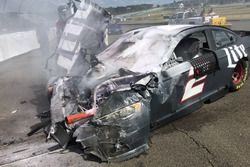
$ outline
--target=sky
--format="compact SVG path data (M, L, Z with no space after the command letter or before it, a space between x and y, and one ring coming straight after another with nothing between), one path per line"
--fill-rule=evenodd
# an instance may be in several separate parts
M110 6L114 7L119 6L123 6L139 4L166 4L174 1L172 0L91 0L96 3L100 6L105 7L110 7Z
M31 12L31 13L35 11L38 13L43 12L48 12L52 10L56 11L56 7L61 4L65 4L69 0L0 0L0 13L3 12L12 12L21 10L20 12L28 13ZM166 4L174 1L172 0L90 0L98 4L99 6L104 7L108 7L113 6L111 7L121 6L125 6L139 4Z

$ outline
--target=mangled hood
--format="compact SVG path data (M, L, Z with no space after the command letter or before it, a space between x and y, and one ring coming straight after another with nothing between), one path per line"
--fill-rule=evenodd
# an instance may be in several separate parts
M58 78L56 82L54 82L53 89L54 96L51 100L51 106L52 120L54 123L64 121L67 116L78 112L78 108L79 104L83 107L85 111L91 109L96 108L104 101L111 96L112 93L117 92L129 91L134 89L136 91L140 91L133 87L133 85L141 85L146 87L147 85L152 84L150 81L157 82L156 74L152 73L141 74L139 73L134 73L128 70L120 69L114 73L108 73L103 66L100 66L101 69L95 68L91 69L85 76L81 77L77 76L69 77L64 77Z
M112 68L116 70L121 68L128 69L134 72L144 73L151 72L159 72L162 67L162 63L167 62L171 56L170 52L171 52L170 46L173 44L172 40L172 36L170 32L169 33L163 29L155 27L151 27L153 28L148 28L140 29L129 32L125 34L105 50L96 56L99 61L103 63L107 67Z

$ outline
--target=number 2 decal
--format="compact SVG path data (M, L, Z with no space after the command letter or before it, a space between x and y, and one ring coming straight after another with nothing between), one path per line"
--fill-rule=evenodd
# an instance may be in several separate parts
M189 78L187 83L185 87L184 94L181 100L181 104L182 103L189 99L198 95L203 92L204 88L205 82L204 82L207 77L207 75L202 77L198 79L195 79L194 76L194 68L192 67L189 72Z

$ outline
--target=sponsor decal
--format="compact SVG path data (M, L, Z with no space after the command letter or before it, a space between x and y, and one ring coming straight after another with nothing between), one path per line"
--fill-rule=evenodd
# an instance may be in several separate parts
M223 49L225 52L227 56L228 62L228 68L235 68L237 64L238 61L244 57L246 57L249 55L246 52L245 48L243 44L242 44L238 46L237 45L233 45L233 46L227 48L223 48Z
M205 80L207 77L207 75L200 78L199 79L195 79L194 76L194 69L192 66L189 72L189 78L187 83L185 87L184 94L181 100L181 104L182 103L188 100L193 97L194 97L202 93L204 89L205 81Z

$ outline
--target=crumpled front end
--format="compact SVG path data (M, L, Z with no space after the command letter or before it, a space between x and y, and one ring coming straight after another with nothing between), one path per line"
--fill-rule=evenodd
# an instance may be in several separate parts
M78 84L81 84L83 78L77 77L67 77L61 78L54 84L53 93L51 101L51 124L47 129L49 138L51 137L57 141L62 147L66 148L71 139L81 144L86 155L95 155L103 161L122 161L136 156L145 151L148 147L148 142L150 127L150 104L151 98L150 93L150 89L157 85L157 80L154 74L144 74L146 75L127 76L110 79L97 85L92 88L83 88Z
M140 101L134 101L134 103L129 105L126 107L118 109L111 113L95 119L88 123L83 125L76 129L74 136L76 137L76 141L81 143L83 147L86 154L90 154L95 155L103 161L118 161L125 160L138 155L143 152L148 148L147 142L149 134L149 108L146 100L140 99Z

